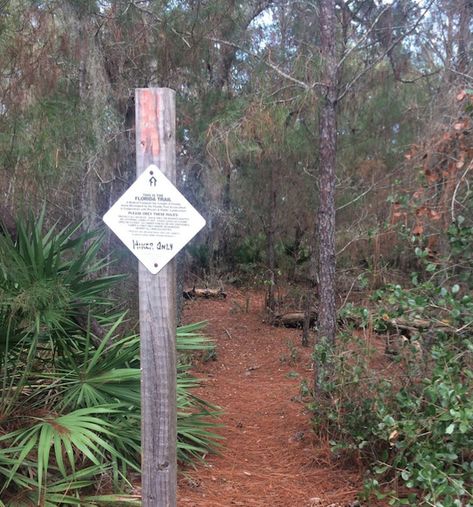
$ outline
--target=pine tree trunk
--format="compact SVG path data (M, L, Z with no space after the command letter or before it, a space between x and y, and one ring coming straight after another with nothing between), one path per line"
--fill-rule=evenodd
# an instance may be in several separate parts
M469 58L471 45L471 36L470 26L473 13L473 4L472 0L463 0L459 6L458 46L457 69L460 73L464 74L468 73L470 60Z
M276 201L275 180L274 168L270 166L270 180L269 197L268 220L267 242L268 262L268 269L269 273L267 297L267 308L269 312L271 320L274 318L276 306L275 295L276 278L275 273L276 268L275 255L275 223Z
M229 265L230 254L229 241L229 226L231 219L231 173L232 169L230 164L227 163L224 170L224 176L225 178L223 187L222 204L222 210L221 225L222 227L221 236L220 257L219 262L224 264L228 269Z
M335 0L320 0L320 18L321 56L323 61L322 80L327 85L323 91L319 124L320 147L319 190L318 231L319 235L318 262L319 302L318 331L318 345L324 349L323 357L327 358L316 365L315 381L316 391L322 389L331 373L331 365L330 356L335 345L336 329L335 280L335 194L337 119L337 72Z
M310 327L314 325L311 321L311 309L316 296L318 284L318 254L317 235L317 231L313 230L310 234L309 243L310 260L309 267L309 279L310 285L305 296L305 300L306 304L305 309L302 343L303 346L309 346L309 335Z
M313 287L309 290L308 290L304 297L304 314L303 329L301 343L305 347L309 346L309 336L311 324L311 311L313 295Z

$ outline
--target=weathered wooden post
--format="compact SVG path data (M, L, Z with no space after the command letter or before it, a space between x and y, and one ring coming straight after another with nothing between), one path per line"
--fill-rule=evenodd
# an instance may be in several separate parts
M171 260L158 274L151 274L143 264L139 263L139 300L141 351L142 435L142 507L172 507L176 505L176 348L175 343L176 307L176 275L175 260ZM166 177L174 184L176 177L175 146L175 94L173 90L164 88L135 89L136 116L136 165L137 177L152 164L156 164Z
M142 507L176 507L176 347L175 340L176 318L176 271L174 257L205 224L205 220L175 187L175 92L165 88L150 89L139 89L135 90L136 116L136 149L137 179L104 216L104 221L139 260L139 291L141 354L142 436Z

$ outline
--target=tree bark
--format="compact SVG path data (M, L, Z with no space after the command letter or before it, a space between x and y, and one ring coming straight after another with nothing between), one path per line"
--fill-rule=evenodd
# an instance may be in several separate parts
M275 180L274 167L270 166L270 180L269 197L268 220L267 242L268 260L268 269L269 273L267 299L267 308L269 312L271 320L274 318L276 304L275 297L276 276L275 269L276 271L275 248L275 224L276 202Z
M315 230L310 232L309 245L310 252L309 271L309 280L310 284L305 295L304 322L302 340L302 346L309 346L309 336L310 328L314 326L317 323L318 317L316 316L315 322L312 322L310 312L314 299L315 299L318 285L317 260L318 255L317 234Z
M310 329L312 321L311 316L311 309L313 294L313 289L306 292L304 299L304 305L303 326L303 330L301 340L301 344L306 347L309 346L309 337Z
M457 60L457 69L459 72L464 74L468 72L470 61L471 35L470 26L473 13L473 0L463 0L460 6L459 13L458 41Z
M105 59L99 37L96 36L95 12L86 6L72 0L62 3L61 8L64 23L77 49L78 55L78 94L82 110L86 113L89 119L89 127L94 139L94 146L85 146L84 172L81 176L80 189L77 196L80 201L80 206L84 230L95 230L99 225L102 212L100 208L101 193L100 179L110 180L113 173L109 155L110 148L105 139L107 132L104 119L104 112L109 105L110 99L113 95L110 81L105 68Z
M323 365L320 361L316 368L315 379L316 388L321 389L330 375L330 353L335 346L336 328L335 281L336 256L335 251L335 187L336 165L337 117L337 72L335 0L320 0L320 33L321 43L320 48L323 68L321 80L325 85L321 99L321 109L319 123L320 148L319 189L319 205L317 221L319 242L318 255L319 306L318 327L318 344L327 350L323 355L326 359Z

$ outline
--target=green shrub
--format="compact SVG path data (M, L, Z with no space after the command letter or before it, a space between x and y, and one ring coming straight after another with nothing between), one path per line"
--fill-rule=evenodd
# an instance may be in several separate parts
M135 496L117 495L91 495L100 477L108 476L116 492L126 486L128 470L140 470L140 437L141 431L139 337L128 333L123 334L125 314L114 311L115 303L108 298L109 290L122 276L102 276L106 263L99 258L100 238L96 233L80 233L77 226L57 231L54 227L43 233L43 213L36 221L32 216L17 223L18 237L15 241L8 236L0 236L0 291L2 296L0 312L0 505L15 507L23 505L102 505L115 503L140 505ZM190 392L200 383L187 373L187 365L179 364L177 381L178 423L178 458L182 463L199 458L215 449L215 436L208 418L216 414L214 408ZM213 345L200 335L203 323L180 327L177 331L178 351L206 350Z
M251 270L263 262L265 251L265 239L263 235L259 235L255 236L248 236L242 239L238 244L234 246L233 251L234 261L239 267L245 271Z
M200 272L207 272L210 268L211 256L211 252L209 246L205 244L194 244L194 243L188 246L188 251L192 258L192 263L194 268Z
M370 464L372 476L366 483L366 494L390 499L390 505L429 505L441 507L473 506L473 344L471 333L473 318L472 297L463 293L458 283L438 288L432 280L407 289L395 284L373 294L378 306L369 318L378 330L384 332L393 318L402 317L406 320L422 319L427 325L400 342L396 355L389 360L391 365L389 369L379 367L379 352L368 346L371 341L350 330L340 337L337 353L332 357L334 373L327 388L330 394L329 399L319 401L314 408L316 427L329 433L334 452L355 454ZM355 321L367 324L367 309L344 308L345 322Z

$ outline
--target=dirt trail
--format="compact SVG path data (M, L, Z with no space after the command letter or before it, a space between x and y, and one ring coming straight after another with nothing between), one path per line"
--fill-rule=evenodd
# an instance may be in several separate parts
M185 322L193 322L205 319L209 322L206 332L217 343L217 360L196 365L194 373L206 382L199 395L224 409L221 421L224 426L217 431L225 438L220 456L208 456L205 465L189 471L179 481L179 507L223 507L228 506L295 507L343 507L352 505L360 488L361 480L359 469L345 468L331 456L326 443L318 441L311 430L310 418L298 394L302 378L310 379L310 350L300 347L300 331L272 327L262 322L262 299L259 295L231 292L225 301L196 300L188 302L185 311Z

